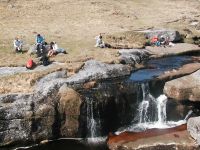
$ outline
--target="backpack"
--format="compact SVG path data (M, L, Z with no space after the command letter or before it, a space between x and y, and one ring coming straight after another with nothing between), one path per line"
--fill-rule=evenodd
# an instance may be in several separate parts
M48 57L44 55L45 56L41 56L43 57L39 60L42 61L42 65L44 66L48 66L50 63L49 58Z
M29 59L26 64L26 68L28 69L32 69L33 68L35 63L34 63L32 59Z

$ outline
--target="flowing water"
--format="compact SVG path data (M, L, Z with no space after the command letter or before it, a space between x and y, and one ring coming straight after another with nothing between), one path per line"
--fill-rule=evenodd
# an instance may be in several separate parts
M102 141L102 137L101 137L99 132L101 128L101 123L98 109L96 113L96 115L98 116L94 117L94 111L95 113L94 106L95 102L94 101L92 98L86 98L87 108L87 132L88 130L87 134L87 138L89 143L93 143L97 142Z
M156 77L167 71L179 68L181 66L191 61L191 57L187 56L175 56L173 57L169 57L157 59L152 60L148 61L147 67L149 68L145 69L139 70L138 71L131 74L130 79L131 80L137 82L142 82L151 80Z
M118 134L125 131L141 131L152 128L168 128L183 124L189 117L193 113L190 110L187 115L185 115L183 119L179 119L175 120L170 120L169 113L167 113L167 103L171 102L165 95L161 94L157 96L151 93L151 88L148 82L168 70L176 69L186 63L190 61L190 57L172 57L168 58L164 58L155 60L150 60L146 66L151 66L152 69L145 69L137 71L131 74L131 76L122 83L129 83L124 86L130 85L136 91L130 91L130 88L128 88L124 91L117 91L123 89L123 86L118 84L112 87L113 88L113 93L109 93L110 87L106 82L103 92L98 89L99 97L95 99L94 97L85 97L85 105L84 109L86 109L85 117L83 117L86 125L85 130L87 130L84 139L62 139L50 142L46 144L37 145L27 149L30 150L53 150L57 149L62 150L104 150L108 149L105 143L106 137L103 136L108 134L110 132L114 132ZM118 130L115 128L110 128L110 126L113 126L118 123ZM106 101L107 97L107 103L99 103L102 101ZM153 87L157 90L161 87ZM101 132L106 130L106 131L103 135ZM120 87L117 90L118 85ZM82 140L87 139L89 140Z
M142 95L143 97L141 102L138 107L138 115L132 120L138 120L137 123L135 123L129 126L124 128L121 128L115 133L118 134L125 131L131 131L136 132L143 131L147 129L158 128L169 128L173 127L186 123L186 121L191 114L192 114L192 110L189 111L185 117L185 119L177 121L167 120L167 115L166 110L168 98L163 94L156 98L155 98L151 95L149 91L149 87L148 83L142 83L141 86L142 91ZM152 113L150 112L155 112L153 116L151 116Z

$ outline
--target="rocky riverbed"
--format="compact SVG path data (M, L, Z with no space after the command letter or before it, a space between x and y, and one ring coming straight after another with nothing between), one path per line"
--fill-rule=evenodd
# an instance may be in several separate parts
M9 92L3 92L0 96L0 146L19 145L38 142L50 139L55 139L63 137L73 138L82 137L87 137L86 126L85 122L80 122L81 120L85 120L87 117L86 99L83 93L90 95L93 91L103 89L103 93L97 91L95 97L101 98L102 102L102 112L108 110L108 106L113 107L115 100L116 102L120 95L122 99L126 101L127 97L123 97L126 94L130 97L135 95L129 95L132 92L137 93L137 85L124 85L118 82L112 86L104 86L101 83L109 81L118 81L122 80L131 74L132 71L140 69L136 67L146 60L154 58L171 56L185 53L187 54L200 51L199 46L183 43L185 44L178 44L174 47L156 48L158 47L141 49L125 49L119 50L119 57L118 57L120 64L111 63L109 64L94 60L89 60L84 63L74 75L69 74L67 69L61 67L62 64L53 64L47 67L40 66L31 71L27 70L23 67L4 67L0 68L1 71L0 76L2 79L20 75L22 78L17 80L16 83L22 79L26 73L39 73L51 70L38 77L30 84L31 90L22 90L23 92L13 90L9 90ZM179 100L184 100L199 101L199 95L198 91L199 87L199 70L200 66L198 61L193 61L189 64L187 64L176 70L172 70L165 72L158 76L156 80L160 80L166 82L164 90L167 96ZM180 133L173 133L170 137L167 134L164 141L174 136L174 139L183 135L187 142L189 136L184 130ZM192 148L196 148L194 141L190 139L189 142ZM136 144L129 144L130 149L134 149ZM176 148L183 149L187 147L174 145ZM118 126L114 127L108 127L113 130L116 129ZM120 102L116 107L120 107L121 103ZM123 112L123 107L119 109ZM123 116L118 116L119 118L123 118ZM103 131L104 133L108 133L108 131ZM183 143L179 143L178 145L183 145ZM1 88L5 88L3 84ZM116 92L120 90L120 94ZM10 87L11 89L16 87ZM119 147L121 146L119 141ZM155 141L156 139L150 141Z

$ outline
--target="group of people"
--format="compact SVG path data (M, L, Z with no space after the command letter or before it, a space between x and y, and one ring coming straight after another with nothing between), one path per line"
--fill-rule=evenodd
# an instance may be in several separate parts
M171 46L169 47L176 45L174 43L170 42L169 37L166 37L162 36L159 38L156 36L155 36L151 39L150 44L150 45L155 46L159 46L157 47L162 46L166 47L164 46Z
M66 52L63 48L59 48L56 42L54 41L55 42L50 42L50 49L47 50L47 43L45 42L45 38L39 34L37 34L35 42L36 48L36 53L38 57L42 56L45 52L46 49L48 52L47 56L49 56L50 57L59 53L66 53ZM17 53L21 52L22 54L23 42L17 37L16 37L13 43L14 45L15 52Z
M50 42L49 46L46 41L45 43L45 38L39 34L37 34L35 41L35 50L38 58L39 56L40 58L40 60L44 66L46 66L50 64L49 57L50 57L59 53L63 53L66 54L66 52L63 48L59 48L56 42L55 41L51 42ZM23 44L22 40L21 40L17 37L16 37L13 42L15 52L18 53L22 53L23 51ZM28 69L32 69L35 64L31 58L27 61L26 68Z

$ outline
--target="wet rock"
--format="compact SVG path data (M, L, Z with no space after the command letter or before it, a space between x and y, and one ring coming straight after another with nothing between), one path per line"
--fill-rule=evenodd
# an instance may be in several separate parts
M164 72L165 73L157 77L157 80L168 81L176 78L185 76L195 72L200 69L200 63L190 63L192 64L187 64L178 69L174 70L174 68L172 71L168 71Z
M110 136L108 140L108 145L111 150L153 150L157 149L168 150L186 150L184 149L193 150L198 150L199 148L197 144L192 140L190 139L188 134L186 130L186 125L183 125L169 129L150 129L146 131L137 133L131 132L126 132L119 134L121 135Z
M64 85L60 88L59 93L60 97L59 104L59 111L61 118L61 127L60 132L61 130L61 136L68 137L74 137L78 132L79 124L80 108L82 101L80 96L77 92L72 89L69 88L65 85Z
M120 64L107 64L94 60L90 60L86 62L84 66L78 73L67 79L67 82L71 84L76 83L84 83L92 80L96 80L112 78L125 76L130 74L131 69L129 66L125 66Z
M129 64L135 66L133 65L141 63L144 60L148 58L149 54L145 49L121 49L123 50L119 50L118 52L120 55L119 59L120 63L125 64Z
M96 81L92 81L85 83L83 86L84 89L90 89L95 87L96 85Z
M179 78L165 83L164 90L164 92L168 97L173 98L177 100L185 100L196 101L200 101L200 92L199 94L200 86L200 70L199 70L194 73L190 75Z
M181 40L181 36L179 32L174 30L166 29L160 29L156 30L158 29L154 29L152 30L148 30L142 31L148 39L151 39L156 36L158 37L162 37L161 36L165 38L167 38L168 36L169 40L170 41L175 42L179 42Z
M187 123L187 130L190 134L192 138L196 140L198 145L200 145L200 117L192 117L191 119L190 117Z

